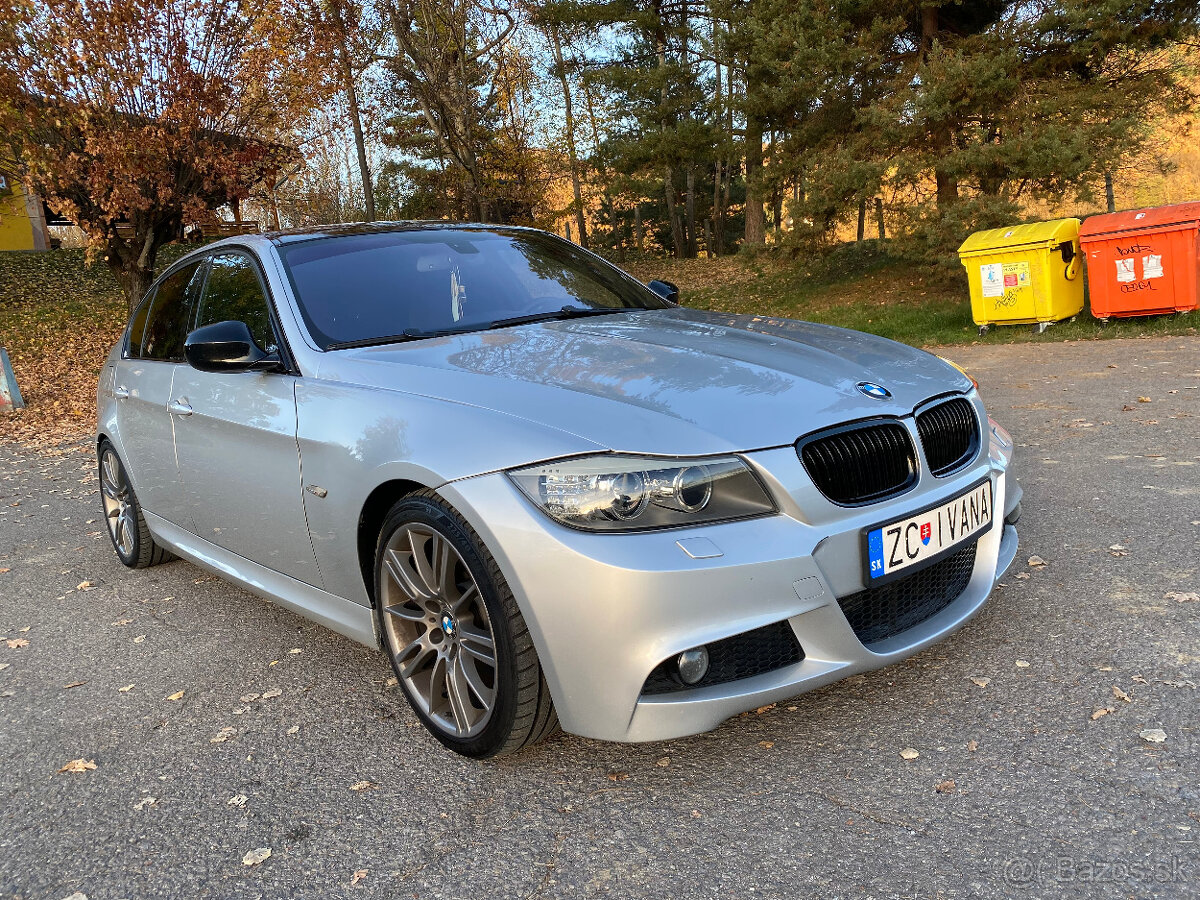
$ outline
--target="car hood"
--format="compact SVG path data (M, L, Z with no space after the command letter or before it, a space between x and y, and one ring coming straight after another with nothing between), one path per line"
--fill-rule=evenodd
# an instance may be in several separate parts
M599 447L619 451L665 454L696 454L751 450L790 444L804 434L834 424L881 415L905 415L932 396L971 389L970 380L934 355L872 335L800 321L699 311L679 308L544 323L382 346L324 353L318 378L403 391L491 409L572 433ZM882 400L867 396L855 386L865 381L885 387L892 396Z

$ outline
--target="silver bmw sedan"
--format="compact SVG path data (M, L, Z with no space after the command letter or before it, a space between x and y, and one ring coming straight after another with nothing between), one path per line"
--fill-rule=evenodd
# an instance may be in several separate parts
M106 361L98 388L98 473L111 541L122 564L141 568L180 556L356 640L386 650L415 716L448 748L477 759L513 752L562 729L617 742L659 740L710 730L729 716L904 658L946 636L977 612L1016 553L1021 490L1010 472L1013 442L986 414L972 379L939 357L873 336L796 321L688 310L667 281L645 285L571 243L537 230L479 225L395 223L337 227L230 238L180 258L153 285Z

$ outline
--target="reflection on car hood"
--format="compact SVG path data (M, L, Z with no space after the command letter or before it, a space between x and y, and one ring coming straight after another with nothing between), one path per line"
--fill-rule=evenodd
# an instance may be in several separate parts
M612 450L672 454L742 451L789 444L805 433L833 424L880 415L903 415L934 395L970 389L970 382L959 372L928 353L872 335L797 321L679 309L625 313L572 321L559 321L392 345L326 353L317 377L404 391L487 408L552 426ZM892 397L881 401L864 395L855 385L866 380L890 390Z

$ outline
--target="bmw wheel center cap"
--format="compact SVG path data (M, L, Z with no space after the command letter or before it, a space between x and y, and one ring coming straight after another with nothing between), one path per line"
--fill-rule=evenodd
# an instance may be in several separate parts
M865 395L874 399L883 400L889 399L893 396L889 390L877 384L869 382L860 382L856 384L856 388Z
M456 631L456 627L453 619L450 615L446 614L441 617L441 627L444 633L448 637L453 637Z

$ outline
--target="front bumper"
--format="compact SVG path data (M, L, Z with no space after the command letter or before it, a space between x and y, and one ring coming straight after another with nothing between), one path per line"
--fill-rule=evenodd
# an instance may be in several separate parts
M1017 552L1017 531L1003 520L1019 505L1020 489L1008 472L1012 446L1001 432L970 467L945 479L923 474L915 489L893 500L853 510L835 506L815 492L792 447L745 454L782 504L781 514L766 518L686 529L626 535L580 533L554 524L529 503L502 473L480 476L446 484L439 491L468 519L497 559L529 626L563 729L582 736L615 741L663 740L710 730L731 716L912 655L957 629L979 610ZM860 530L950 498L986 476L992 480L995 514L991 528L980 536L968 586L948 606L921 623L868 649L857 638L836 600L865 588ZM661 694L642 694L647 677L660 662L686 650L787 619L805 653L800 662L737 681ZM695 559L676 542L693 538L707 538L722 555Z

